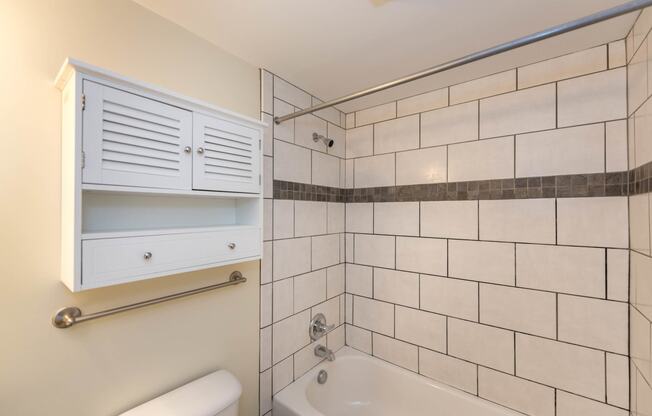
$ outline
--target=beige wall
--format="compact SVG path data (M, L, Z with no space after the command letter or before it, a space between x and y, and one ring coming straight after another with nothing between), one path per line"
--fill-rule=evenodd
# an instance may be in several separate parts
M247 284L131 312L65 330L54 329L49 323L52 313L61 306L76 305L89 312L222 280L236 267L227 267L97 290L72 295L59 281L59 233L60 93L53 85L53 78L67 55L255 117L259 110L258 70L127 0L65 0L48 1L0 0L0 142L5 150L0 155L0 316L8 318L0 325L0 415L113 415L216 368L227 368L236 374L244 386L241 415L252 415L258 412L258 261L236 266L251 280Z

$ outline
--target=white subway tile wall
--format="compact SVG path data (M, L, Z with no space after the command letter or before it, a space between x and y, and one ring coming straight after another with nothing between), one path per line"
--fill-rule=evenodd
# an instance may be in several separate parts
M625 118L627 113L626 78L626 67L616 69L576 78L559 82L557 94L558 106L558 123L560 127L577 125ZM590 100L584 99L591 96Z
M428 147L460 142L470 141L478 139L478 105L476 101L471 103L452 106L424 113L421 114L421 147Z
M345 290L347 285L344 260L345 203L337 202L273 199L273 181L278 180L339 188L345 185L346 132L345 128L346 116L334 107L279 124L273 124L273 116L287 114L320 102L317 98L267 71L261 70L261 118L269 124L264 133L263 150L265 157L264 186L264 232L263 259L261 265L260 372L260 415L271 414L272 396L320 362L313 352L314 346L320 343L336 350L345 344ZM308 336L308 322L316 313L324 313L328 324L336 324L336 329L324 338L312 343ZM314 131L336 141L331 149L321 142L315 143L311 137ZM370 296L371 292L358 292Z
M646 221L647 252L628 256L628 197L604 197L450 201L402 201L397 193L395 202L355 202L277 201L266 208L265 221L275 221L266 236L273 260L262 265L269 270L261 288L261 344L272 351L261 351L261 415L270 411L270 396L316 364L306 334L307 321L318 311L327 311L329 323L347 323L327 340L337 346L343 344L529 415L621 415L629 408L627 349L628 261L637 262L638 284L632 283L631 293L640 294L640 301L630 306L632 333L632 395L652 402L650 336L649 266L637 259L649 256L649 214L634 217ZM264 150L276 180L345 188L367 188L454 182L501 180L558 175L608 174L652 161L647 106L647 39L631 35L629 43L642 45L640 71L627 75L624 66L635 54L621 41L348 114L322 113L274 126ZM309 94L270 74L263 76L263 84L273 81L274 100L269 98L270 87L265 85L263 109L267 117L305 108ZM331 151L311 142L313 130L336 138L338 147ZM638 74L644 93L631 92L632 76ZM629 108L638 109L627 124L627 87L629 83ZM628 153L627 142L639 145Z
M396 306L396 338L437 351L446 352L446 339L447 321L445 316L426 312L411 308Z
M316 133L320 135L326 136L327 132L327 122L320 118L311 114L310 114L295 118L295 138L294 143L301 146L312 149L326 152L326 145L320 141L315 142L313 139L313 133Z
M446 315L474 321L478 321L478 299L479 295L477 282L467 281L436 276L421 275L420 286L420 308L424 310Z
M395 102L385 104L355 112L355 125L356 127L374 123L390 119L395 118L397 114L397 106Z
M451 318L448 321L448 353L453 356L485 366L509 373L514 373L514 354L515 347L514 338L514 332L499 328Z
M312 184L330 187L340 187L340 158L335 156L328 155L320 152L312 152Z
M431 202L421 202L420 212L421 218L421 236L465 239L469 239L473 240L478 238L478 201L435 201Z
M557 203L557 216L558 244L607 247L628 248L628 230L627 197L600 197L598 198L567 198L559 199Z
M542 86L521 90L480 100L480 138L486 138L504 136L510 134L521 133L556 128L556 84L547 84Z
M629 302L629 345L631 414L637 416L652 412L652 361L651 357L652 315L652 269L650 221L650 192L648 176L641 169L649 171L652 160L652 144L651 101L652 66L650 62L649 32L652 27L652 9L647 8L639 16L627 39L627 76L629 168L634 170L635 174L636 187L630 187L636 194L629 196L629 230L630 234L629 255L614 259L615 252L607 254L608 260L621 266L629 257L630 275ZM613 382L609 382L610 375L615 379L619 374L627 372L622 355L607 354L607 402L624 408L628 401L628 396ZM623 347L611 344L611 340L599 339L593 336L591 341L595 343L609 341L612 349ZM610 267L606 273L621 274L626 272L613 272ZM589 409L588 404L584 404L588 410L600 415L597 410ZM626 294L622 293L616 298L627 299ZM603 325L613 325L613 317ZM640 183L648 185L639 188ZM608 291L613 295L612 289L608 287Z
M380 358L412 371L418 371L418 348L416 345L403 342L394 338L388 337L377 333L373 333L372 338L373 347L374 351L374 355Z
M425 348L419 347L419 373L427 377L434 379L472 394L477 394L478 368L476 364L455 358L449 355L435 352Z
M554 402L555 390L552 388L484 367L479 367L478 378L478 382L479 396L491 401L496 402L529 415L555 416L555 407Z
M609 172L626 171L628 167L627 138L627 122L624 120L620 120L606 123L606 144L606 171Z
M397 187L393 194L376 193L370 202L346 202L347 259L346 275L347 345L528 415L623 415L629 410L628 321L628 202L626 196L568 197L561 195L492 200L417 200L400 196L403 185L482 181L493 183L551 176L601 174L628 171L628 135L636 131L641 150L637 167L652 160L652 125L650 112L639 112L639 129L628 129L626 94L626 42L622 40L544 62L540 62L347 115L346 157L354 172L347 170L347 188ZM632 340L638 366L651 381L650 325L652 284L647 284L652 268L638 261L642 313L633 318L644 333ZM637 230L649 254L649 197L637 216L648 225Z
M527 244L516 244L516 285L520 287L536 289L560 293L566 293L599 298L605 298L606 277L605 272L605 250L597 248Z
M496 179L514 178L514 139L512 135L506 137L455 144L448 147L448 182L460 182L477 180Z
M444 89L437 90L406 98L398 101L397 104L397 116L399 117L431 110L448 106L448 88L442 88Z
M516 177L549 176L603 171L605 163L605 124L597 124L525 134L516 136ZM621 141L622 150L626 149L625 143Z
M385 186L391 186L395 185L395 153L389 153L387 154L359 158L354 160L354 176L353 183L356 188L376 187Z
M575 395L559 390L557 392L557 416L627 416L631 414L626 410L606 405Z
M608 58L605 44L594 48L532 64L518 69L518 84L519 89L552 82L606 70Z
M479 310L480 322L486 324L550 338L554 338L556 334L557 306L556 295L553 293L488 284L480 284L479 300L480 298Z
M515 375L530 380L576 393L595 400L604 401L606 396L605 381L605 352L597 350L550 339L516 333L516 364Z
M415 115L398 118L383 122L374 125L374 154L379 154L388 153L419 148L419 114Z
M450 97L451 105L455 104L492 96L516 90L516 69L510 70L452 86L450 88Z
M447 178L447 152L445 147L434 147L423 149L400 152L396 154L396 185L405 185L429 183L439 183L446 182Z
M608 52L609 68L611 69L616 67L625 66L627 57L626 49L626 45L624 40L618 40L620 41L615 41L608 44L609 51Z
M499 200L494 201L484 200L479 202L479 212L480 240L508 241L555 244L555 200L551 198L541 199Z
M396 265L397 269L436 275L446 275L447 271L447 241L444 239L405 237L397 237L396 242Z
M419 235L419 202L388 202L384 203L374 203L374 233L379 234L408 235Z
M373 155L373 151L374 145L373 141L374 129L373 125L363 126L363 127L348 129L345 134L346 138L346 151L345 153L347 158L354 158Z
M627 355L620 355L607 353L607 361L606 366L607 376L607 402L616 406L627 408L629 401L629 390L627 384L618 381L628 377L629 373L629 361Z

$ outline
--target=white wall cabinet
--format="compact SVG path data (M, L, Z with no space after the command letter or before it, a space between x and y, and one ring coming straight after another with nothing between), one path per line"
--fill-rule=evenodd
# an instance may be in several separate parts
M62 254L61 279L71 291L78 291L240 262L260 259L262 251L261 141L264 124L259 121L70 59L65 62L55 83L62 92Z
M82 137L84 156L83 182L87 183L179 189L191 189L192 175L192 112L154 100L88 80L83 80L83 124Z
M257 130L214 117L200 114L196 114L193 120L193 141L195 149L193 163L193 189L216 190L259 193L261 186L260 164L261 146L261 138Z

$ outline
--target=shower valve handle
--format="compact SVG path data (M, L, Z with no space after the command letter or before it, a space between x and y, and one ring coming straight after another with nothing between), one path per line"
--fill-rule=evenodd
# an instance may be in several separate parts
M335 325L326 325L326 317L321 313L317 313L311 321L309 327L309 334L312 341L316 340L322 337L332 330L334 329Z

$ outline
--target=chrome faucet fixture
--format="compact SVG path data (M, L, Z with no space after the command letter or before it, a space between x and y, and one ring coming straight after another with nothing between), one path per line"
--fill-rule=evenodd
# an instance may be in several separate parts
M314 316L309 325L309 333L310 339L314 341L320 338L333 329L335 325L326 325L326 317L321 313L319 313Z
M334 361L335 359L335 355L332 350L328 349L326 346L322 345L317 345L314 349L314 353L317 357L321 358L325 358L329 361Z
M319 371L317 378L318 383L321 384L325 384L328 378L328 373L324 370L323 369Z
M321 141L329 148L333 146L334 144L334 140L326 137L315 132L313 132L312 138L315 143Z

